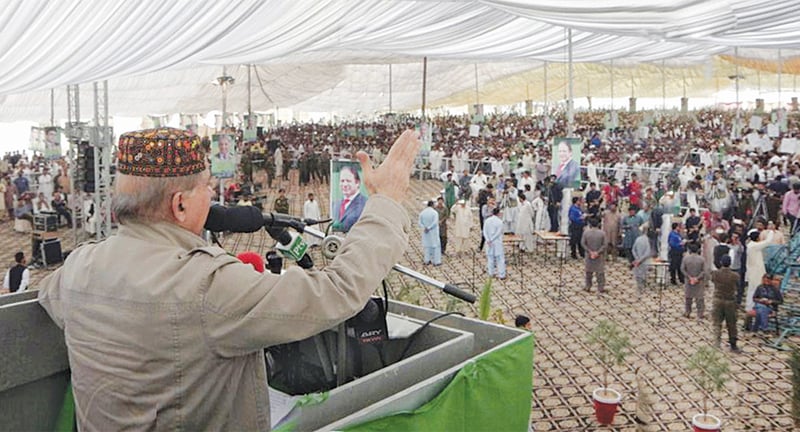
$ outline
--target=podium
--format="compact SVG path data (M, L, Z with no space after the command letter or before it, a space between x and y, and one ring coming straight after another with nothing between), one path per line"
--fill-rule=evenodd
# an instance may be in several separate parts
M376 364L368 354L364 356L365 375L328 391L313 392L288 408L288 413L273 426L275 430L396 430L425 430L436 424L437 429L452 431L483 430L528 430L532 392L532 376L533 334L516 329L458 316L447 316L434 321L421 331L405 358L397 359L407 342L402 336L390 340L386 347L387 365ZM36 301L35 291L0 297L0 343L5 348L0 353L0 398L0 422L5 430L52 430L58 426L71 428L74 417L74 407L69 385L69 367L63 335ZM390 300L389 316L417 328L443 313ZM316 351L315 336L299 343L298 349L306 354Z

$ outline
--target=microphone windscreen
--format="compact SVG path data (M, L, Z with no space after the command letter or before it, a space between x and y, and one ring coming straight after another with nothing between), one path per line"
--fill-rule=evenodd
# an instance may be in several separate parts
M204 227L207 230L214 232L220 232L225 231L225 218L227 210L224 206L219 205L215 205L210 207Z
M246 251L238 254L237 258L243 263L252 265L255 270L260 273L263 273L265 269L265 263L263 258L258 254L254 252L250 251Z
M224 224L224 230L233 232L244 233L256 232L264 227L264 218L261 212L257 207L251 206L236 207L228 208L225 213Z

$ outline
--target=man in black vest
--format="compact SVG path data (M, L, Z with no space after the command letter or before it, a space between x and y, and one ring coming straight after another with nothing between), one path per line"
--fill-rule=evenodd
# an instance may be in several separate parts
M26 290L28 286L30 278L30 273L25 263L26 260L23 252L17 252L15 255L15 260L16 264L7 271L4 278L3 288L0 292L0 294L17 292Z

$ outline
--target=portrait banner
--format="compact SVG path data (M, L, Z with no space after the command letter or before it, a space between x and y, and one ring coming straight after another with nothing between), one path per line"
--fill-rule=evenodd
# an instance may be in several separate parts
M29 142L29 150L36 152L44 153L44 139L43 130L38 127L31 127Z
M552 148L551 173L556 176L556 181L561 184L564 188L580 188L581 175L580 168L581 162L582 144L580 138L555 138Z
M61 138L62 132L61 128L55 127L46 127L42 128L43 134L42 133L44 150L43 153L46 160L56 160L62 157L61 142Z
M368 198L368 193L362 182L362 171L359 161L341 159L331 161L330 170L330 204L329 213L333 220L332 227L333 231L348 232L359 218Z
M211 175L220 178L233 178L236 170L236 161L234 139L233 135L229 134L216 134L212 135L211 148Z

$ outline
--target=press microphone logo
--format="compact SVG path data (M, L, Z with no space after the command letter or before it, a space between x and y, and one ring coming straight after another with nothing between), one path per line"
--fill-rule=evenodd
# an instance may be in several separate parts
M298 235L294 235L293 240L289 247L289 251L291 255L297 257L301 257L306 254L308 248L308 244Z

